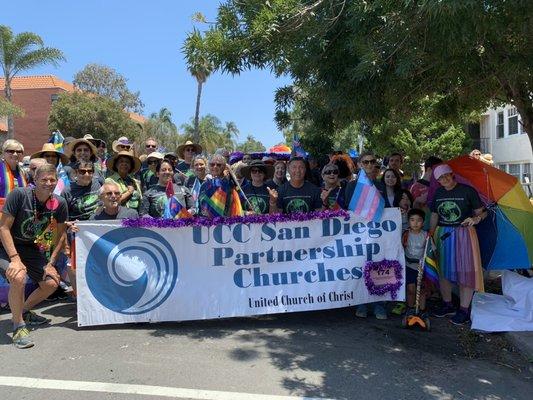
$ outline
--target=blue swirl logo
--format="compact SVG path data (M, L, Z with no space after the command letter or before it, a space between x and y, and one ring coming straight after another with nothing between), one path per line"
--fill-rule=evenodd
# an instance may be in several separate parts
M178 274L178 264L174 251L168 242L160 235L148 229L136 228L119 228L106 233L93 244L87 258L85 271L87 284L94 297L105 307L118 313L130 315L147 313L161 305L169 296L176 285Z

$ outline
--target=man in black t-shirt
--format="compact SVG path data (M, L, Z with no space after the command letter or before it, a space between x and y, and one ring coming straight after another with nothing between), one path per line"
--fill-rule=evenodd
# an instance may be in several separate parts
M305 160L301 157L292 157L288 164L288 169L290 177L290 181L278 187L277 190L268 188L270 196L270 213L282 212L288 214L300 212L310 212L322 209L322 201L320 195L320 189L316 186L306 181L305 182L306 165Z
M57 174L55 166L46 163L35 171L35 188L17 188L8 195L0 217L0 237L2 244L0 248L0 271L10 283L9 294L9 305L11 310L14 330L13 343L17 348L28 348L34 345L26 326L43 324L50 321L34 313L31 309L52 294L58 288L59 276L54 266L62 247L57 245L65 230L65 222L68 218L67 206L64 199L53 194L57 181ZM24 301L24 291L27 275L40 286Z

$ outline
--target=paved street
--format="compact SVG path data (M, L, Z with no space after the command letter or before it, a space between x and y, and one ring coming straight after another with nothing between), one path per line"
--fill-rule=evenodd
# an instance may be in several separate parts
M74 304L57 302L46 304L41 313L53 319L52 325L33 331L36 347L29 350L17 350L11 344L9 314L0 315L0 396L1 400L50 398L58 399L118 399L122 400L175 398L230 399L275 399L279 396L344 399L530 399L533 384L533 374L526 361L507 344L502 335L477 335L438 319L432 319L433 329L431 333L413 332L402 329L398 318L385 321L353 319L351 309L248 318L178 323L128 325L100 328L77 329ZM84 385L78 381L123 384L90 386L95 392L79 391ZM22 382L9 377L39 378ZM49 384L53 389L29 388ZM146 393L158 393L162 396L153 396ZM158 388L130 385L150 385Z

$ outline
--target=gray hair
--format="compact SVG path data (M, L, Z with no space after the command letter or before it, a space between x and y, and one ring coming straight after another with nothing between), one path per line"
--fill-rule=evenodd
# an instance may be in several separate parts
M3 143L2 147L2 151L5 152L7 148L12 147L19 147L23 152L24 150L24 146L18 141L14 139L8 139Z
M101 197L104 194L105 188L109 186L113 186L119 189L120 192L120 186L116 183L113 181L106 181L100 188L98 192Z

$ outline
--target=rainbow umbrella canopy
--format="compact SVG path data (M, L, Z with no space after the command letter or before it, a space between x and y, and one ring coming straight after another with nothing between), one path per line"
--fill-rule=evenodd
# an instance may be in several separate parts
M533 206L524 191L518 179L498 169L466 155L462 155L447 162L453 170L458 182L468 184L476 189L488 211L488 217L481 223L477 225L483 268L490 270L531 268L533 264Z

